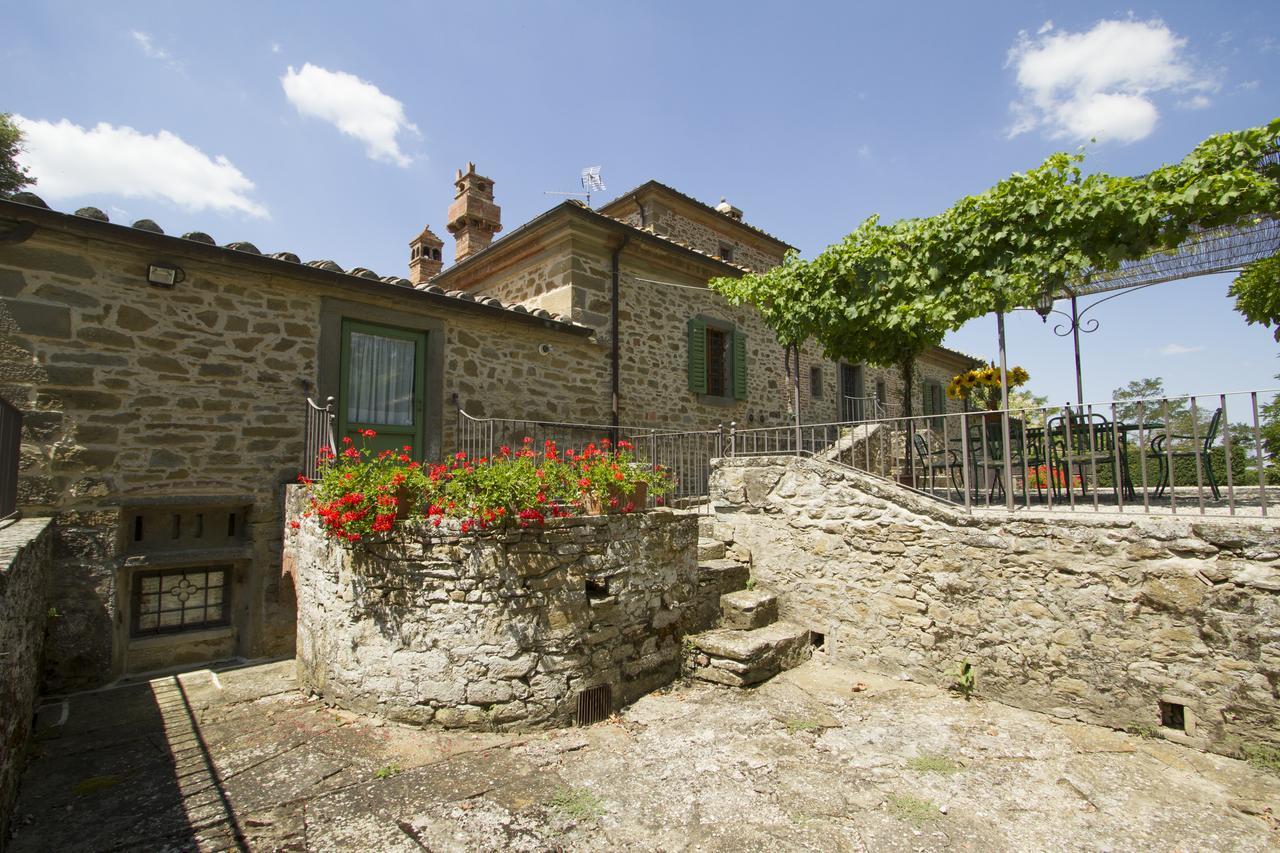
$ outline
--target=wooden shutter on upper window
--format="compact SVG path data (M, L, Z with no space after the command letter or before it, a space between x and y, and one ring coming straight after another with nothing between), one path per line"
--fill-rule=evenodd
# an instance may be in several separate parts
M705 394L707 390L706 351L706 326L705 321L696 317L690 319L687 324L688 354L688 387L691 392L697 394Z
M746 337L745 332L735 329L732 338L733 351L732 356L733 386L733 395L735 400L747 400L747 360Z

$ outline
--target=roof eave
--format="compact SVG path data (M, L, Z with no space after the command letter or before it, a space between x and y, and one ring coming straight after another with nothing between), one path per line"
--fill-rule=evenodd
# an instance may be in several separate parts
M49 228L114 243L154 249L207 261L252 269L259 272L325 283L348 291L407 300L446 309L510 320L587 338L594 333L593 329L499 306L484 304L466 296L457 297L370 279L276 258L188 240L174 235L161 234L0 198L0 217L33 224L38 228Z

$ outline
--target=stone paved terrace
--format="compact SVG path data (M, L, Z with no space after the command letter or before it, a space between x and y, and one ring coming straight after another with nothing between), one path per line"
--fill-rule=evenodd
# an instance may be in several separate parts
M459 733L403 727L327 708L295 690L291 661L187 674L71 697L67 705L46 707L16 816L15 851L246 849L261 850L1024 850L1273 850L1280 846L1280 779L1237 761L1149 739L1021 711L979 699L968 702L934 687L835 668L819 657L751 691L687 684L645 697L607 723L533 734Z

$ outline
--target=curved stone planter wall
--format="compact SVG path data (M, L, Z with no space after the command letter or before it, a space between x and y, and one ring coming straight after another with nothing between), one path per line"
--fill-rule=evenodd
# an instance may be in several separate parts
M696 581L697 518L660 510L625 516L562 519L541 528L464 536L433 536L425 526L400 535L398 542L348 550L326 540L317 525L299 517L300 495L292 496L290 517L303 523L285 537L285 569L294 573L298 599L297 665L300 682L338 705L402 721L458 727L530 728L572 723L580 690L608 683L615 708L673 680L679 673L682 635L699 610Z

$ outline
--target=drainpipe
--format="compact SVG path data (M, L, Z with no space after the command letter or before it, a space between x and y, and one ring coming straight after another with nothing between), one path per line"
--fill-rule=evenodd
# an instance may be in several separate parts
M618 437L617 428L620 424L620 344L619 321L620 283L620 255L629 241L629 235L625 235L613 251L611 257L611 304L610 308L611 330L611 390L612 394L611 411L611 422L614 429L612 439L616 444Z

